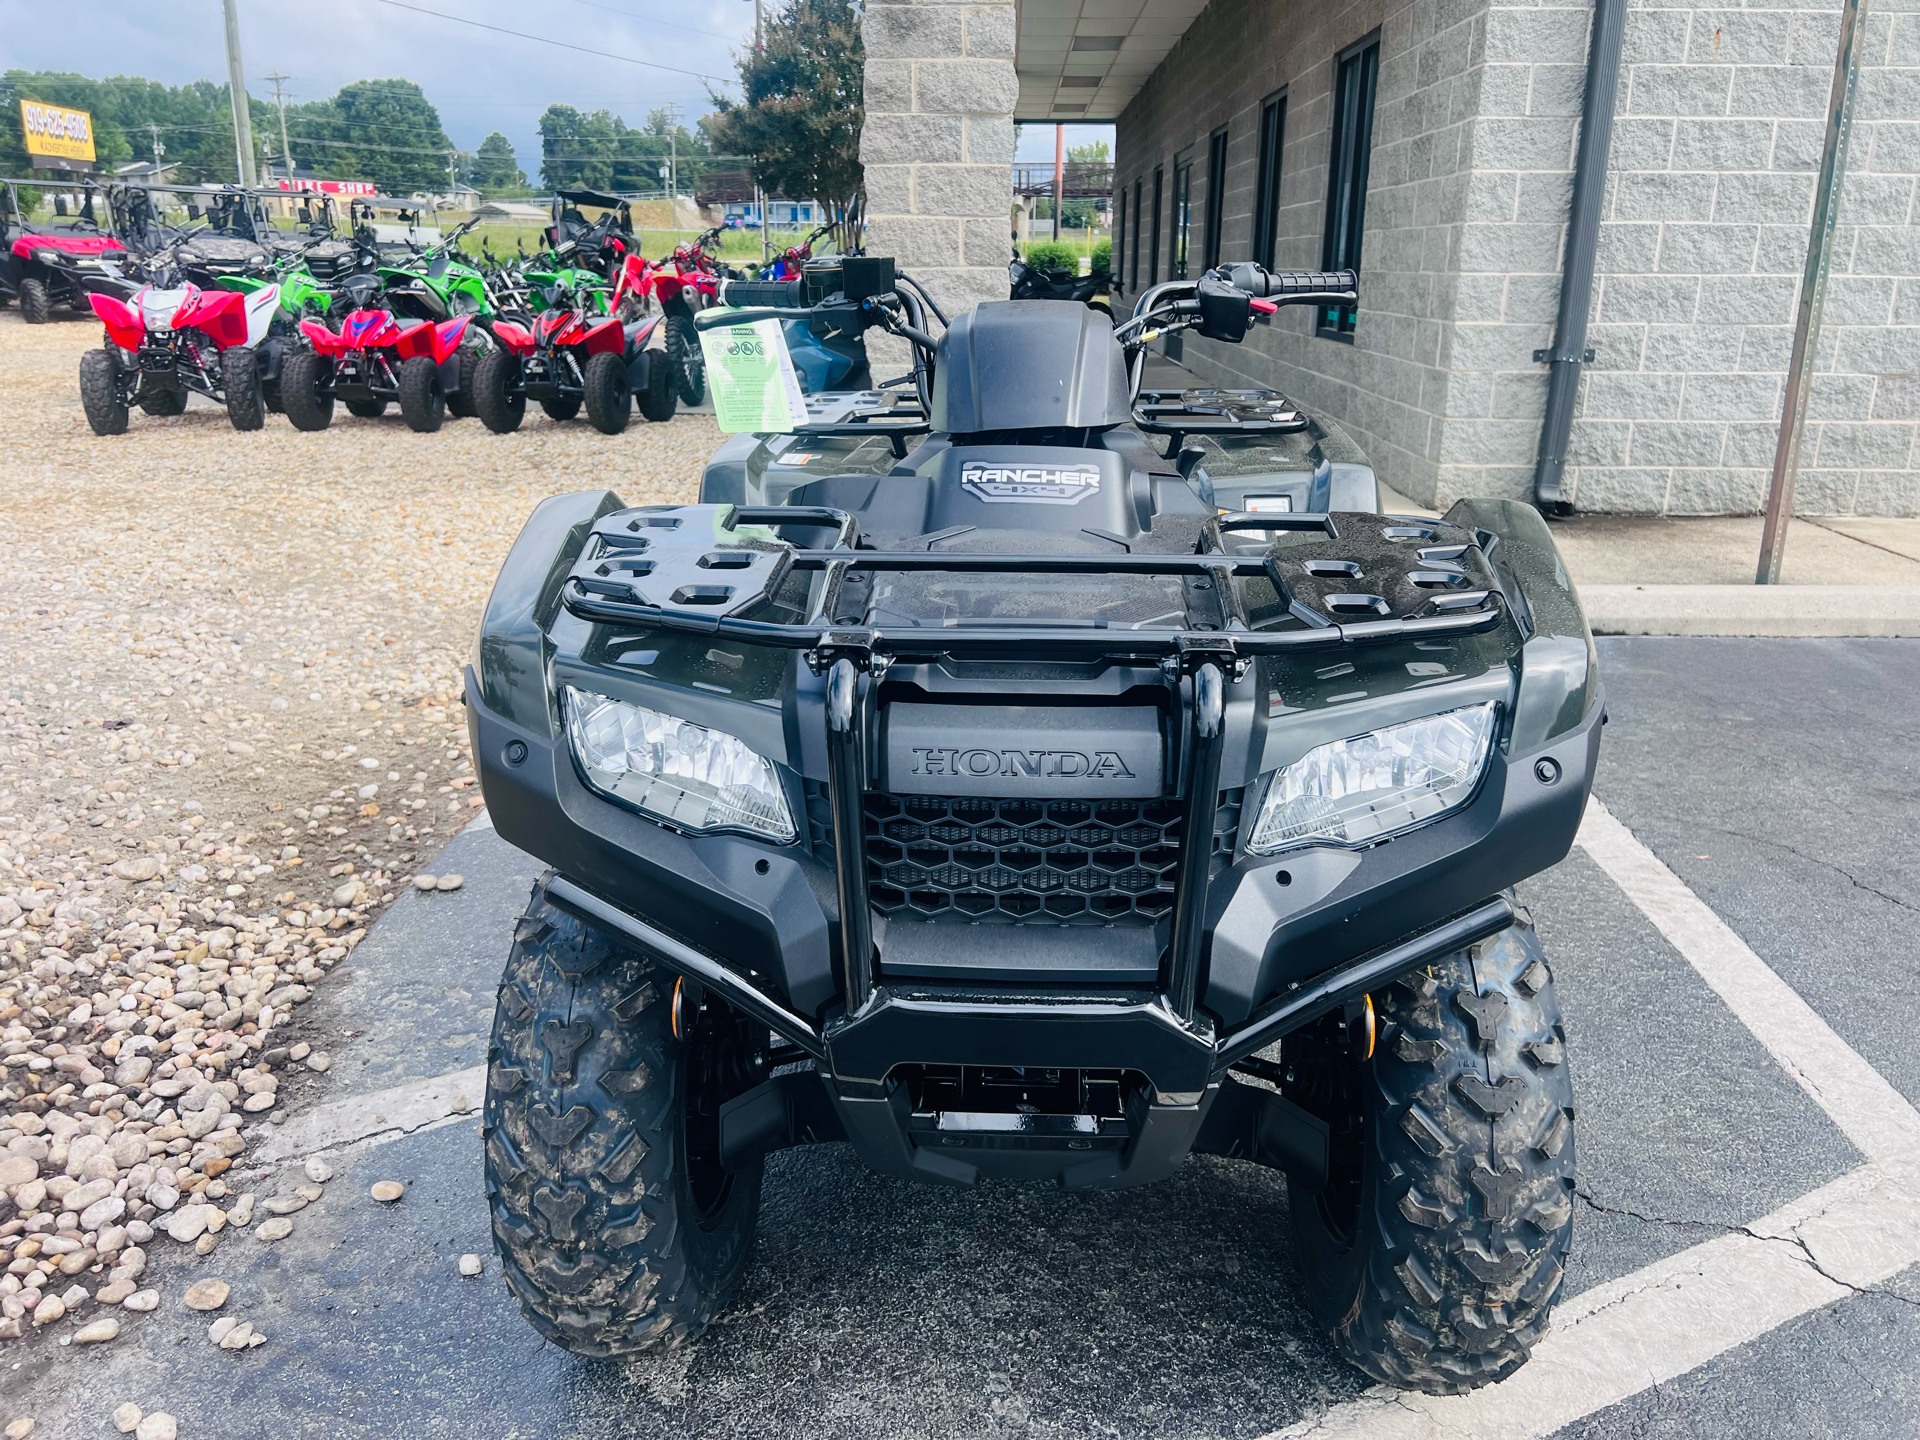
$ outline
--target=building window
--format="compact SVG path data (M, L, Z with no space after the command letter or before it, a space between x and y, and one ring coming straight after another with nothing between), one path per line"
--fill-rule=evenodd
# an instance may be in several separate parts
M1149 287L1158 283L1158 266L1160 255L1164 168L1156 166L1153 177L1151 223L1151 246L1149 254Z
M1282 154L1285 138L1286 95L1282 93L1269 98L1263 105L1261 112L1254 220L1253 260L1268 270L1275 269L1282 170Z
M1227 164L1228 134L1224 128L1210 136L1206 185L1204 269L1211 270L1219 265L1222 251L1224 211L1223 207Z
M1190 156L1175 159L1172 201L1173 250L1170 259L1170 278L1176 280L1188 279L1192 215L1190 202L1192 162Z
M1139 280L1141 241L1141 219L1142 181L1137 179L1133 188L1131 227L1133 246L1129 256L1128 287L1130 291L1137 293L1139 288Z
M1379 57L1378 34L1347 50L1338 58L1329 160L1329 186L1321 268L1328 271L1360 268L1366 192ZM1354 305L1330 305L1319 308L1316 329L1319 335L1351 342L1356 320Z
M1126 237L1124 194L1123 188L1120 201L1112 206L1112 244L1109 264L1110 288L1118 291L1123 269Z

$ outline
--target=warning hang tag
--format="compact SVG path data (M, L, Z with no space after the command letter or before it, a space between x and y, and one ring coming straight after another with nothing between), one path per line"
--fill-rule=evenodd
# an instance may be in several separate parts
M791 432L809 418L781 323L774 318L702 329L699 334L719 429L727 433L756 432Z

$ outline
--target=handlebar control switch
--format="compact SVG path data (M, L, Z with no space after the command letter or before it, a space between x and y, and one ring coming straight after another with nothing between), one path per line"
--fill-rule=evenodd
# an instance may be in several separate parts
M1236 343L1243 339L1250 325L1252 305L1250 296L1226 281L1207 276L1198 283L1196 295L1200 311L1199 332L1204 338Z
M893 292L896 287L895 260L891 257L876 257L848 255L841 258L842 290L846 299L854 303Z

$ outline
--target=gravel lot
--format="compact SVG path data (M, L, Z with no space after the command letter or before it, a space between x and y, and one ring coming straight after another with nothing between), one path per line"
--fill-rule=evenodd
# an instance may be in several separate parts
M329 1040L297 1008L477 805L458 690L460 668L495 569L532 505L555 491L608 485L634 504L689 498L718 435L705 415L634 426L617 438L535 414L510 438L458 420L436 435L414 435L398 420L339 420L327 433L301 434L275 415L262 433L235 433L222 410L198 399L177 419L135 414L125 437L95 438L80 413L75 370L99 331L78 321L33 328L0 311L0 442L9 458L0 498L0 551L9 561L0 607L0 1265L0 1343L92 1341L113 1329L111 1305L158 1303L142 1245L168 1231L203 1255L255 1220L244 1153L250 1127L323 1084Z

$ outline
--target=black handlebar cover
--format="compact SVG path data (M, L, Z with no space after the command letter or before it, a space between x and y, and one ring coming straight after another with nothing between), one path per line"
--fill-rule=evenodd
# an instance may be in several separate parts
M1333 294L1357 296L1358 286L1357 273L1351 269L1332 272L1269 272L1257 264L1243 262L1223 267L1225 274L1234 287L1256 298L1282 299Z
M794 308L804 305L803 282L798 279L773 281L727 280L720 285L718 298L723 305L738 307L763 307Z

